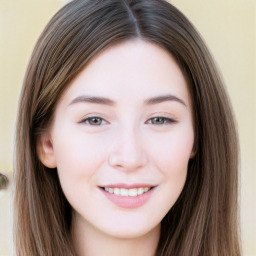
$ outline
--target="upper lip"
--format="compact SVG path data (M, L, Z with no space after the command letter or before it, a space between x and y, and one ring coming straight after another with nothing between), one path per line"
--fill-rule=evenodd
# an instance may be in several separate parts
M107 184L103 186L100 187L115 188L123 188L128 189L139 188L144 187L142 188L149 187L155 187L155 185L143 183L130 184L122 183L118 183L114 184Z

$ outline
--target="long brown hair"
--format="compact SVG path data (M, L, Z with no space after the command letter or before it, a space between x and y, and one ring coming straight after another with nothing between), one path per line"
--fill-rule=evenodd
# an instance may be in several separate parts
M196 154L189 164L186 183L178 200L162 221L160 239L156 255L161 256L187 256L237 256L241 255L239 242L237 201L238 187L238 150L236 130L231 107L213 60L205 44L196 30L184 15L169 3L163 0L74 0L62 8L51 20L42 33L35 47L26 73L20 98L16 137L15 177L16 182L15 199L15 217L14 228L16 251L17 256L76 255L70 241L71 207L62 192L56 171L47 169L38 159L36 149L37 138L51 121L58 100L69 84L87 64L90 60L108 46L137 38L157 44L167 50L175 59L186 77L193 105L194 122L196 138L195 143Z

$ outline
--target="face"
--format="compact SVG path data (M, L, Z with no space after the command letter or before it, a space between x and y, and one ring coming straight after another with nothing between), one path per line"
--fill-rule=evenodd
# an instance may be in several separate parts
M139 40L135 40L119 44L105 50L92 61L76 78L65 91L57 105L53 121L48 132L41 140L40 160L48 167L57 167L58 174L63 191L73 210L74 219L82 226L86 228L92 228L111 236L128 238L141 236L159 227L162 219L172 207L182 191L186 179L188 162L193 153L194 134L192 120L191 104L186 82L181 71L170 54L158 46Z

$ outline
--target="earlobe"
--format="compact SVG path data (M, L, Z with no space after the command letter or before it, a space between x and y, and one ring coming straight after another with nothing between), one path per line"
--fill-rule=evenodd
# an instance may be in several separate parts
M192 148L190 156L190 159L193 159L195 156L197 152L197 144L198 143L194 142L193 148Z
M194 150L194 148L191 152L190 157L190 159L193 159L196 153Z
M56 168L57 166L54 151L52 142L49 132L48 134L47 132L40 135L39 136L37 142L37 155L40 160L46 167L51 168Z

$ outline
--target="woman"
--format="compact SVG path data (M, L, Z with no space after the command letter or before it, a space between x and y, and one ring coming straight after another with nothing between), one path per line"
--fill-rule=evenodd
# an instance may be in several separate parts
M237 189L238 185L237 162L237 141L235 127L229 102L214 63L204 43L191 23L174 7L166 1L152 0L134 0L82 1L71 1L55 15L46 27L36 45L27 70L21 95L17 127L16 160L15 227L17 255L165 255L240 255L239 237L237 229Z

